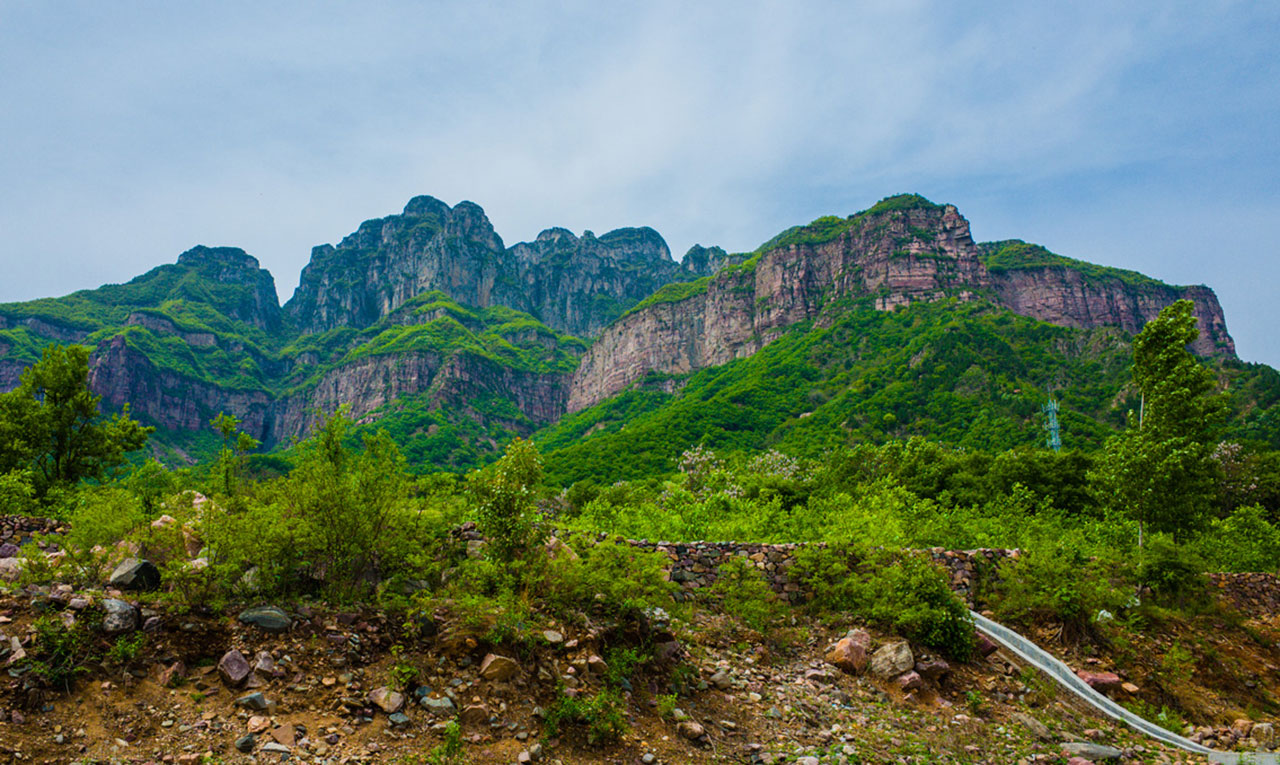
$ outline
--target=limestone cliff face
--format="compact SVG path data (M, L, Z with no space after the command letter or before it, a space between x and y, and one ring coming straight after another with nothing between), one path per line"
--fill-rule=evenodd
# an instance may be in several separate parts
M529 313L557 330L589 337L630 307L665 283L703 276L708 263L701 260L689 269L674 261L663 238L650 227L618 229L596 238L590 231L579 237L561 227L545 230L535 239L506 249L481 208L467 201L452 208L437 199L423 196L412 199L400 215L368 221L336 247L326 245L313 249L311 261L304 269L298 290L284 309L304 332L317 332L341 326L367 327L419 294L438 289L460 303L483 308L499 303Z
M351 417L361 420L380 407L404 395L430 393L432 404L463 407L470 398L488 393L510 398L527 420L503 423L521 433L556 420L564 412L568 389L568 373L522 373L477 356L442 356L431 353L406 353L369 357L330 369L314 386L276 398L263 390L234 390L200 381L153 365L146 356L127 345L126 338L118 336L98 347L91 358L90 385L113 408L129 404L135 415L140 413L167 430L204 430L219 412L231 412L242 420L242 429L268 446L307 436L316 425L317 413L330 414L343 404L351 405Z
M1082 327L1117 326L1136 333L1166 305L1185 296L1196 301L1202 336L1193 349L1203 355L1235 355L1216 296L1207 287L1132 286L1119 279L1091 278L1067 267L988 271L971 236L968 223L953 206L923 205L865 214L840 225L840 234L819 243L794 242L766 248L754 266L722 270L702 292L676 302L658 303L628 315L606 328L585 356L573 379L568 404L570 412L586 408L622 391L651 372L683 374L754 353L795 322L820 318L824 307L846 298L868 298L879 310L951 296L964 300L985 296L1017 313L1064 326Z
M1129 286L1117 280L1090 280L1079 271L1057 266L1014 270L993 275L993 284L1000 303L1017 313L1059 325L1084 328L1103 326L1118 326L1130 333L1136 333L1164 307L1180 299L1193 300L1201 333L1191 347L1200 356L1235 356L1234 342L1228 333L1222 309L1213 290L1203 286L1178 287L1166 285Z
M269 272L261 268L258 261L240 248L197 246L181 254L178 259L177 267L197 273L204 281L239 288L226 291L226 295L215 295L211 302L226 316L269 331L279 330L281 326L281 311L273 277Z

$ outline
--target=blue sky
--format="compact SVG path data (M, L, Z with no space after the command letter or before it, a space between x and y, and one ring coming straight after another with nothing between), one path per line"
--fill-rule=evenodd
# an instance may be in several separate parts
M282 3L0 2L0 300L21 300L126 280L198 243L242 246L271 270L286 300L314 244L337 241L364 219L398 212L415 193L480 203L508 245L555 225L600 233L624 225L653 225L679 255L695 242L744 251L794 223L857 211L890 194L911 190L958 205L980 240L1020 237L1073 257L1139 270L1173 283L1207 283L1218 292L1243 359L1280 365L1276 301L1280 264L1280 4L1235 2L886 3Z

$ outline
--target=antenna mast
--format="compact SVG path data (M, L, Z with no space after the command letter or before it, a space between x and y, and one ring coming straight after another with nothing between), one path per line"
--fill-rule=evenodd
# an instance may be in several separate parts
M1042 406L1042 412L1048 417L1048 422L1044 427L1047 432L1047 447L1056 452L1060 451L1061 447L1060 428L1058 419L1059 403L1051 396L1048 402Z

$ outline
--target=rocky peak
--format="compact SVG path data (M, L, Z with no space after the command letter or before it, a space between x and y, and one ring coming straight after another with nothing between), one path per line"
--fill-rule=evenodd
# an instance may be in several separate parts
M281 311L273 278L267 270L261 268L258 260L241 249L233 247L208 247L200 245L192 248L179 255L177 264L180 269L184 268L204 279L244 288L244 293L237 295L201 295L217 302L216 308L228 316L265 329L278 329L281 323ZM175 296L190 297L187 290L180 290Z
M739 263L746 259L746 254L729 254L720 246L704 247L699 244L694 244L685 254L680 262L681 268L693 276L698 278L711 275L725 266Z

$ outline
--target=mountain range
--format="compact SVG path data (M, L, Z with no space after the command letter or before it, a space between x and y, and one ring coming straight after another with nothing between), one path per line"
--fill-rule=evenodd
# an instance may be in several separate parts
M124 284L0 306L0 388L9 389L48 342L77 342L92 346L91 385L113 409L129 404L136 417L157 426L157 453L172 462L198 459L214 447L209 422L221 410L235 415L270 450L310 433L318 418L346 403L357 421L390 429L418 469L463 468L482 463L514 435L537 435L559 480L598 477L615 468L636 475L658 471L690 443L754 449L780 445L801 453L852 440L923 434L965 445L1002 447L1042 441L1037 408L1050 393L1062 398L1067 440L1089 447L1121 423L1127 405L1128 339L1165 306L1182 298L1193 299L1202 334L1192 349L1214 367L1233 397L1235 433L1280 444L1269 407L1280 397L1280 377L1267 366L1240 363L1216 296L1207 286L1174 287L1143 275L1067 258L1020 240L977 243L959 210L911 194L893 196L848 217L829 216L786 230L748 254L695 246L677 262L660 234L647 226L579 236L557 227L508 248L479 206L415 196L398 215L366 221L338 244L314 247L292 299L280 305L272 276L240 248L198 246Z

